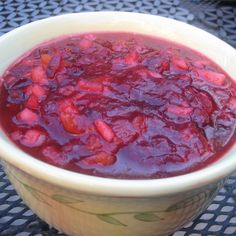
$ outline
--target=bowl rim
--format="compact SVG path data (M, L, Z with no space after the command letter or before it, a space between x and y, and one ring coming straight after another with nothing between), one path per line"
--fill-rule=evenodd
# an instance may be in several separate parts
M186 174L173 177L158 179L133 180L108 178L92 176L73 172L43 162L25 153L12 143L7 141L0 137L0 155L2 159L17 168L40 180L47 182L60 187L87 194L118 197L153 197L180 193L213 184L225 178L236 170L236 158L232 157L234 156L233 149L235 149L235 143L225 155L225 158L210 165L202 169ZM206 32L193 26L176 20L163 17L140 13L108 11L104 12L95 12L73 13L50 17L30 23L15 29L7 33L0 37L0 42L16 35L20 32L31 27L35 27L38 24L44 23L61 18L65 18L77 15L89 15L87 16L95 15L100 18L102 14L116 14L118 18L127 15L130 17L148 17L153 20L158 19L164 19L174 24L182 24L188 26L190 30L192 29L196 30L213 39L221 43L221 45L236 54L236 50L225 42Z

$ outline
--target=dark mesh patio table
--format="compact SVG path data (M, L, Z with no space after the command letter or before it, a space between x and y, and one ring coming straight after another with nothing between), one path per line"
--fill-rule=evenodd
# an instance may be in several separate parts
M50 16L74 12L95 11L106 11L110 10L140 12L164 16L180 20L204 29L214 34L235 47L236 47L236 1L198 0L105 0L0 0L0 35L27 23ZM48 225L37 217L23 202L17 194L4 173L0 163L0 236L26 236L30 235L39 236L53 236L64 235ZM204 235L209 236L236 236L236 174L233 174L228 180L218 195L208 209L195 220L187 225L179 231L173 234L173 236L182 236L187 235L196 236L200 236Z

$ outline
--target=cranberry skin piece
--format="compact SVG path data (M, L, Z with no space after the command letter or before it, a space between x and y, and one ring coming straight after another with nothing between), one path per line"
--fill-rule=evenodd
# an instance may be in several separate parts
M16 77L12 76L8 76L3 80L1 77L1 81L4 81L1 83L3 83L5 88L7 89L11 89L18 81L18 79Z
M59 149L53 146L48 146L42 149L42 154L45 156L42 159L48 163L61 167L62 167L66 166L69 162L70 161L66 156L61 153Z
M19 104L23 103L26 99L25 93L21 90L9 90L8 92L8 96L7 101L10 103L15 104Z
M80 79L78 82L77 86L80 90L84 90L94 92L102 92L103 90L103 85L101 83L88 81L82 80Z
M55 55L54 54L48 64L48 65L46 69L46 73L48 78L53 79L56 73L60 69L61 63L61 56L58 54Z
M59 89L59 92L61 95L68 96L72 95L75 91L75 87L70 85L66 86L65 86Z
M117 120L113 125L113 130L117 137L121 140L122 140L122 143L126 145L129 143L134 141L138 136L137 130L133 127L132 123L129 122L125 120Z

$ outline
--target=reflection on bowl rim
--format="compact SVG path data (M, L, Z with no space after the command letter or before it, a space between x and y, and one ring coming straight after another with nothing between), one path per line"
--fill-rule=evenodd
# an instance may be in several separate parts
M186 174L168 178L158 179L138 180L116 179L91 176L70 171L59 168L38 160L25 153L11 143L0 137L0 154L1 158L29 174L37 178L64 188L70 189L76 191L97 195L129 197L152 197L180 193L184 191L192 190L221 180L231 174L236 168L236 158L234 158L236 150L235 145L225 154L223 158L203 169ZM214 36L194 27L178 21L171 19L164 18L159 16L154 16L137 13L119 12L89 12L85 13L75 13L52 17L34 22L21 27L10 32L0 37L0 43L8 38L13 36L19 32L41 23L45 23L53 19L61 19L83 15L100 17L106 15L117 15L117 17L131 17L142 18L146 17L155 20L160 19L173 24L183 25L183 26L205 35L215 41L223 47L232 51L236 59L236 51L230 46Z

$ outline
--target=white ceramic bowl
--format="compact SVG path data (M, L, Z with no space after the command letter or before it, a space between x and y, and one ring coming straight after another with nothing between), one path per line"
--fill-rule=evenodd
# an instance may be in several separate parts
M87 236L150 236L164 235L173 232L195 217L207 207L219 189L224 179L236 170L236 150L235 146L218 161L204 169L184 175L170 178L151 180L116 180L84 175L68 171L49 165L38 160L21 151L9 141L4 133L0 129L0 155L4 162L5 170L11 181L20 195L36 214L48 223L70 235ZM0 37L0 75L16 59L29 49L46 40L65 34L101 31L113 31L134 32L166 38L190 47L206 55L224 68L232 78L236 79L236 68L232 62L236 62L236 51L227 44L212 35L194 27L174 20L156 16L135 13L115 12L95 12L93 13L82 13L57 16L31 23L16 29Z

